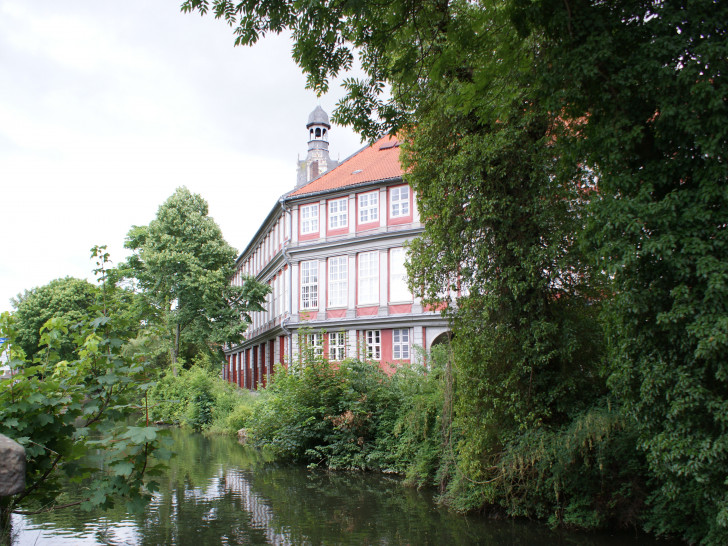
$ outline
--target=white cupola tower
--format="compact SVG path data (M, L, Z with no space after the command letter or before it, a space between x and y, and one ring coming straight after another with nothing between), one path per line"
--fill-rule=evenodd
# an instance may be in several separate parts
M297 188L317 178L325 172L338 165L338 162L331 160L329 153L329 132L331 128L328 116L319 104L310 114L306 126L308 133L308 150L306 159L299 162L298 173L296 187Z

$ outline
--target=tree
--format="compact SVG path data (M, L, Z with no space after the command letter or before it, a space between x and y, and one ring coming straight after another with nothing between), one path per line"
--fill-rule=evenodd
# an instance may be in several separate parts
M235 28L236 43L252 44L263 34L289 28L294 36L294 57L308 75L309 87L326 92L329 78L351 67L357 53L366 75L362 80L345 79L345 95L333 116L336 122L350 123L366 136L404 129L410 181L418 192L427 230L413 261L415 286L434 299L449 291L461 277L476 279L455 318L456 336L467 337L456 371L461 423L484 428L491 441L466 430L460 448L463 473L486 502L498 501L498 458L511 447L518 453L518 433L508 438L488 428L503 417L532 434L575 418L574 432L590 419L576 392L599 371L598 341L585 338L600 304L609 344L607 408L619 406L622 431L636 427L637 441L649 464L649 506L632 509L657 533L677 533L691 541L719 544L728 543L728 460L726 420L728 331L728 197L727 126L728 4L709 0L691 2L562 0L350 2L346 0L244 2L185 0L183 10L212 11ZM569 504L558 491L551 512L568 516ZM634 460L638 487L645 473ZM566 398L553 397L562 385L568 392ZM596 378L591 393L605 390ZM587 442L612 433L607 427ZM464 249L453 249L453 241L463 241Z
M159 447L156 428L147 426L127 426L127 422L140 412L147 389L152 385L146 377L144 355L124 356L124 345L136 325L125 322L123 315L116 314L116 301L112 292L101 305L89 309L90 316L82 320L71 336L73 340L72 358L62 359L59 350L69 337L68 323L62 318L51 318L40 329L41 350L30 360L16 342L17 333L15 317L7 313L0 314L0 349L7 352L14 375L0 383L0 432L24 445L27 458L25 492L0 499L0 538L9 536L10 514L14 512L30 514L79 505L84 509L109 508L121 499L126 501L128 510L140 511L156 489L156 483L148 478L158 473L158 464L149 460L153 455L159 461L170 455ZM103 247L96 247L93 254L99 261L99 272L103 280L108 263ZM102 465L91 465L83 460L92 449L98 452ZM61 500L69 481L77 485L72 499Z
M27 290L12 300L15 320L16 342L30 358L41 350L40 339L40 328L51 318L61 319L71 327L80 323L86 318L92 306L96 304L99 293L95 286L84 280L68 277L51 281L46 285ZM61 359L72 359L75 348L71 335L66 335L62 341L58 349Z
M551 110L570 120L584 120L577 131L561 131L557 145L561 160L591 165L599 187L590 206L585 245L593 249L597 262L614 280L614 297L608 301L611 359L616 364L610 383L638 428L640 445L647 457L653 487L646 524L657 533L678 533L691 542L728 543L728 423L725 418L728 401L728 317L728 123L728 6L724 1L652 2L623 0L616 2L558 1L518 2L514 17L523 34L537 35L542 46L535 66L541 77L542 96Z
M178 189L159 209L156 218L147 226L135 226L129 231L125 246L135 251L123 267L123 275L133 278L151 305L152 320L164 325L170 340L170 353L173 370L184 344L197 350L218 349L224 343L234 343L240 340L250 320L250 312L263 310L262 304L270 288L250 278L245 278L241 286L231 285L230 280L235 270L236 251L223 239L221 231L213 219L208 216L208 206L204 199L183 187Z

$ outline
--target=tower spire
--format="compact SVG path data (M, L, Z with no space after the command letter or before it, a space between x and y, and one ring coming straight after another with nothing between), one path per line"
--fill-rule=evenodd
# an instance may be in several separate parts
M296 188L300 187L320 176L325 172L336 166L338 162L331 159L329 155L329 144L328 137L331 127L327 113L323 110L321 106L317 105L315 109L310 113L306 126L308 133L308 152L305 161L299 161L299 164Z

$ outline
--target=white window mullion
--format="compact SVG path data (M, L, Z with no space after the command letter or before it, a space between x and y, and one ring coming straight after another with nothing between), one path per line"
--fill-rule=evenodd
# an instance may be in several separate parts
M347 269L348 261L346 256L329 258L328 269L328 307L344 307L347 305L348 279Z
M336 332L334 333L329 333L329 359L333 361L343 361L346 357L346 347L347 337L346 332Z
M401 248L392 248L390 252L389 285L389 302L412 302L412 296L407 284L407 275L405 265L405 249Z
M301 309L318 309L318 261L301 262L301 284Z
M409 329L393 329L393 358L397 360L405 360L410 358L410 340Z
M381 330L367 330L366 333L366 347L367 353L366 355L368 359L377 360L381 359Z
M318 217L319 203L308 205L300 206L301 224L301 234L304 235L319 232Z
M359 212L359 223L362 224L378 221L379 196L379 192L372 192L370 193L361 194L358 196Z
M379 253L375 251L373 252L361 253L359 256L359 276L358 291L359 295L358 300L358 304L377 304L379 301Z
M347 197L342 199L332 200L328 202L328 225L329 229L340 229L348 227L348 201Z
M409 190L409 186L401 186L390 189L390 217L393 218L409 216L410 212Z

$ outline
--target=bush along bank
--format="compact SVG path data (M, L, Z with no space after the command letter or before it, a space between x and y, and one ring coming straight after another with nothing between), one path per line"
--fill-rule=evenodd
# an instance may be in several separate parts
M498 431L482 431L502 440L482 451L478 467L488 469L488 476L472 473L466 463L472 455L463 453L461 421L456 414L457 382L451 370L452 352L444 346L424 360L428 365L410 364L399 365L391 376L381 371L377 363L348 360L336 365L310 355L292 370L278 369L270 384L245 411L244 425L253 446L269 449L277 460L334 470L369 470L402 474L410 485L438 487L440 501L460 512L477 512L538 519L551 525L587 529L642 527L648 489L644 456L638 449L635 429L606 396L595 397L590 404L577 407L557 423L518 427L504 421Z
M589 404L573 404L558 421L525 426L504 420L491 431L484 425L480 432L493 443L481 447L476 473L469 464L475 454L464 450L463 419L457 404L458 386L450 365L459 355L443 345L419 360L427 364L401 364L388 376L377 363L350 359L335 364L309 353L288 369L279 366L268 387L256 394L241 390L219 378L216 373L199 365L161 378L151 393L150 414L156 420L188 426L204 432L234 434L244 427L250 445L267 450L276 460L331 470L365 470L402 474L409 485L438 487L440 501L458 512L477 512L538 519L551 525L587 529L643 527L650 487L644 455L639 451L635 428L606 394L594 397Z
M378 364L350 359L334 365L322 358L307 358L305 363L292 370L279 369L268 388L262 392L247 422L248 433L254 445L270 449L279 460L331 469L355 469L402 473L412 482L420 485L431 483L443 459L442 446L442 409L443 405L442 366L433 363L429 369L417 364L402 365L390 376L382 372Z
M217 434L234 434L245 425L254 403L255 395L222 380L217 373L203 365L196 364L188 369L181 369L176 376L169 371L159 378L158 382L149 392L149 416L154 422L188 427L201 432Z

